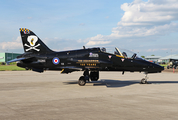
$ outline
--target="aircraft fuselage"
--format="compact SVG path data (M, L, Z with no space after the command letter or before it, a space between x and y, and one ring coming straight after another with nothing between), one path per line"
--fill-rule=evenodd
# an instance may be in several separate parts
M124 58L121 56L109 53L103 52L98 48L93 48L89 49L85 49L69 51L59 52L55 52L47 54L24 54L23 58L24 57L31 57L31 59L27 59L22 62L17 63L18 66L21 67L32 69L37 69L42 72L44 70L60 70L67 69L71 68L74 71L85 69L104 71L126 71L135 72L133 71L152 73L156 73L161 72L164 68L156 64L146 61L146 60L134 58L135 59L128 58ZM56 58L59 61L55 63L54 59Z

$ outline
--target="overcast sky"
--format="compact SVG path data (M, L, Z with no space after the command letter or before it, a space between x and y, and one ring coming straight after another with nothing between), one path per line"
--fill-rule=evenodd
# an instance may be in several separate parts
M171 54L178 54L178 0L107 0L39 0L0 0L0 52L10 52L23 53L23 51L19 28L27 28L31 30L47 44L47 46L53 50L60 51L75 49L81 49L84 44L87 47L105 47L109 51L115 47L124 48L133 51L142 55L148 56L154 54L154 55L165 56Z

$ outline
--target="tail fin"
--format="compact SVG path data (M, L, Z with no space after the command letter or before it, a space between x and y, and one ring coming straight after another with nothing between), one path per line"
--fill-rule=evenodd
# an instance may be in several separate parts
M31 30L24 28L20 28L20 32L21 36L24 49L25 52L40 53L45 53L54 52L48 48L40 39L39 37L34 34Z

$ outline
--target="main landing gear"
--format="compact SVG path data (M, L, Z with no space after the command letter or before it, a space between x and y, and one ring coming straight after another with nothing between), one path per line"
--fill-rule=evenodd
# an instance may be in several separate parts
M81 76L78 81L78 83L80 86L84 86L86 84L86 80L84 76Z
M85 70L83 74L84 75L80 77L78 81L78 83L80 86L84 86L86 83L87 80L89 83L89 79L92 81L97 81L99 78L99 71L91 71L89 75L89 70Z
M144 76L146 77L142 79L140 83L141 84L148 84L147 79L148 81L147 73L144 74L147 74Z

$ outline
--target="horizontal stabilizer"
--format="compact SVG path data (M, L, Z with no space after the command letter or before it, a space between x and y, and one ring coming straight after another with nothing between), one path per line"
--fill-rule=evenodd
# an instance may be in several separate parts
M25 59L27 58L16 58L12 60L5 62L8 64L12 62L15 62L20 61Z

